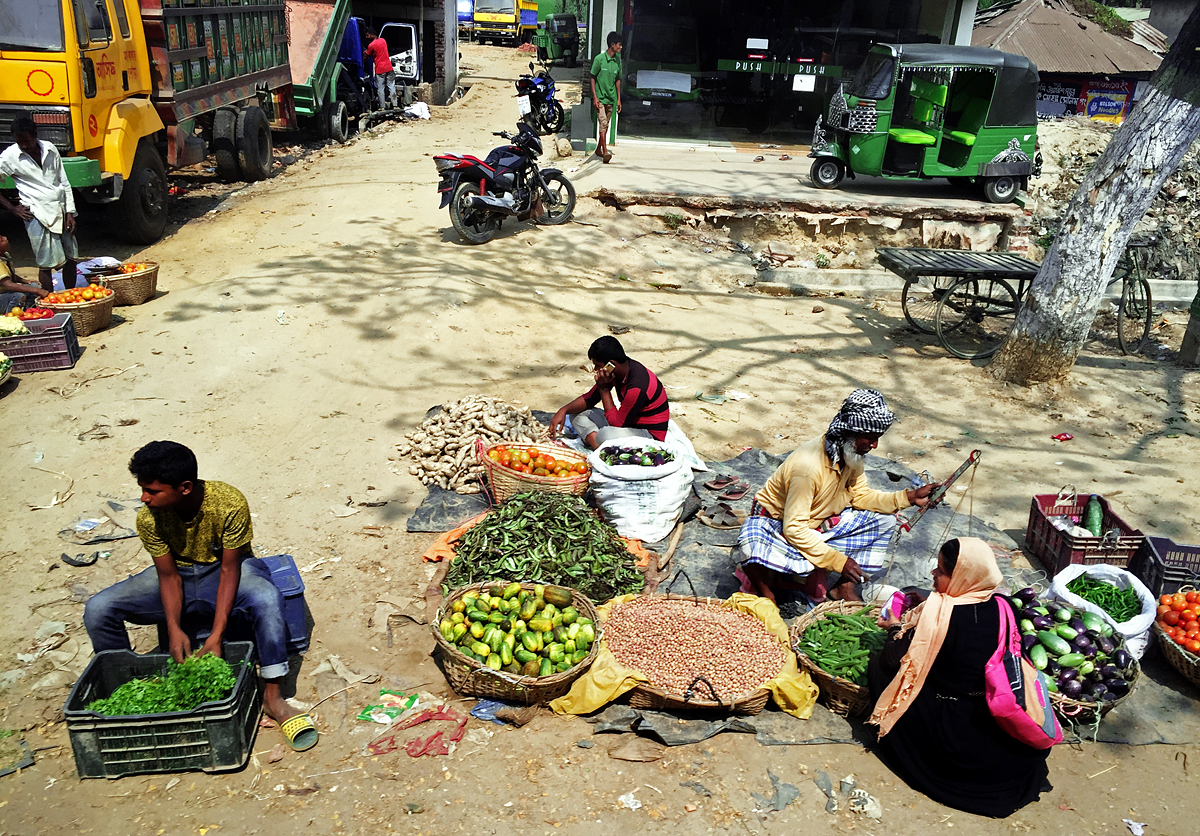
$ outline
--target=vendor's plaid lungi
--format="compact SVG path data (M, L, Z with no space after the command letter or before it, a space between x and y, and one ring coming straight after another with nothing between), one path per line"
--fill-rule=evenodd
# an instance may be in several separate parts
M826 543L854 560L868 574L883 568L896 522L895 515L884 514L847 508L841 514L837 525L817 535ZM813 571L814 565L783 537L781 522L768 516L751 515L740 528L735 556L739 563L756 563L778 572L805 575Z

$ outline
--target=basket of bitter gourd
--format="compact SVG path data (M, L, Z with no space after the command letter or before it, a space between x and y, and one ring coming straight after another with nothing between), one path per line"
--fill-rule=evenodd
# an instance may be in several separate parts
M459 694L529 705L542 704L567 694L573 682L589 668L599 649L596 606L578 591L561 586L514 582L486 582L461 587L448 594L431 629L450 685Z
M830 710L845 717L866 713L871 704L866 675L868 663L882 648L886 639L886 632L876 624L881 611L881 606L847 601L829 601L819 605L796 620L791 629L791 639L800 667L808 672L817 684L821 696Z

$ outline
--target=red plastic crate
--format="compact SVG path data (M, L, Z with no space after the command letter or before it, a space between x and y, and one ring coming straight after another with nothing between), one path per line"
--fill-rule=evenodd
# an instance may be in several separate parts
M1050 517L1067 516L1081 518L1090 495L1084 494L1076 496L1074 502L1060 502L1061 495L1050 494L1033 496L1025 543L1052 577L1071 564L1111 564L1123 568L1128 566L1145 539L1142 532L1131 527L1117 516L1103 497L1099 497L1102 510L1102 537L1075 537L1056 528L1050 521Z
M1200 588L1200 546L1175 543L1168 538L1147 536L1142 544L1130 569L1156 597L1177 592L1181 587L1190 585Z
M71 369L81 354L71 313L59 313L48 319L26 321L26 325L31 333L27 335L0 338L0 351L13 361L12 372L18 374L49 370Z

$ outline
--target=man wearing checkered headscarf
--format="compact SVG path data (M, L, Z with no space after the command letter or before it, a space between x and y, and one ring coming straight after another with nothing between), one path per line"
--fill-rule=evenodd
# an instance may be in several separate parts
M863 388L854 390L843 403L825 433L801 446L776 470L756 496L751 512L741 529L735 554L741 563L737 574L743 581L743 590L776 600L775 591L800 589L813 604L825 599L829 569L838 574L837 584L828 590L830 597L858 600L857 586L873 571L881 569L895 523L895 513L914 504L924 505L934 485L893 492L871 490L864 476L865 458L896 419L879 391ZM802 586L792 576L807 576Z

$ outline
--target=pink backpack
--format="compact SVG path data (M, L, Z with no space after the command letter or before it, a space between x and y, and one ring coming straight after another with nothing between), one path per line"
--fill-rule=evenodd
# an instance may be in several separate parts
M985 696L988 707L999 726L1014 738L1033 748L1046 749L1063 741L1062 729L1049 702L1048 679L1022 657L1020 637L1011 605L1004 598L997 596L1000 624L997 650L985 665Z

